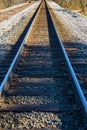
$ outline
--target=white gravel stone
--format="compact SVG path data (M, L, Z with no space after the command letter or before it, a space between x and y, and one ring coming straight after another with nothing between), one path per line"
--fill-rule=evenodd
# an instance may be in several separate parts
M78 128L78 120L77 120L79 115L77 115L76 114L77 113L73 113L73 114L69 112L68 113L64 112L63 112L61 117L61 113L56 114L52 113L42 112L37 112L32 111L32 112L16 113L11 112L7 113L5 112L0 114L0 128L12 129L13 128L17 129L20 128L24 129L39 128L62 128L60 129L64 128L68 128L66 129L71 130L72 127L72 130ZM71 127L69 123L71 119L72 120ZM75 118L75 114L77 116Z
M12 34L16 27L17 28L19 27L17 25L23 21L26 17L30 17L31 16L32 12L33 11L37 8L40 2L39 0L38 2L36 2L32 5L31 5L27 8L20 12L16 14L11 17L10 17L4 21L2 22L0 22L0 44L6 43L4 44L9 43L9 40ZM29 15L30 13L30 16Z
M87 44L87 17L79 13L67 10L63 8L54 2L50 0L47 0L47 1L49 5L53 10L56 15L56 16L60 18L62 22L74 36L75 37L77 38L77 42L85 44Z

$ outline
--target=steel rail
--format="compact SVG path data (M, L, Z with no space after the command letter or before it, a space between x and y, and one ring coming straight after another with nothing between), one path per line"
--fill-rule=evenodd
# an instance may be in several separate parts
M23 46L27 39L31 31L35 21L38 15L39 10L40 8L40 4L41 6L42 1L41 0L39 6L38 6L36 11L37 11L35 16L31 24L31 25L28 30L21 44L21 45L18 50L9 68L0 86L0 97L2 94L3 90L5 86L12 71L15 65L22 50Z
M67 52L65 50L64 46L63 46L63 44L58 33L57 29L56 29L56 26L54 22L52 16L47 6L47 1L46 1L46 6L49 13L52 21L52 23L55 30L59 43L60 44L65 60L68 67L71 76L78 95L81 103L83 107L85 114L87 114L87 102L73 68L74 70L68 57ZM87 116L87 115L86 116Z

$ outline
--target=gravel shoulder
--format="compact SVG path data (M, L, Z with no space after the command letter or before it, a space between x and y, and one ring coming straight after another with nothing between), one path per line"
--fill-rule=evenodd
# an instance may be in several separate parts
M14 46L15 44L24 30L26 26L30 20L38 6L40 2L39 0L38 2L36 2L31 5L25 9L11 17L10 17L6 20L2 22L0 22L0 60L2 60L2 57L3 59L12 48L13 44Z
M20 12L11 17L6 20L2 22L0 22L0 44L15 44L15 43L17 40L19 36L20 36L24 29L27 24L35 11L38 6L40 2L41 1L37 2L36 2L32 5Z
M0 22L2 22L9 18L10 17L11 17L19 12L20 12L25 9L27 8L35 2L31 2L33 3L28 3L20 5L14 7L14 6L10 8L4 9L6 10L1 10L0 13Z
M71 34L72 39L71 40L72 42L76 42L80 43L87 44L87 17L79 13L67 10L61 7L57 4L54 2L50 0L47 1L49 5L53 10L53 11L55 14L58 20L59 23L59 20L65 30L63 31L66 32L67 30L68 35L67 40L69 39L68 36L69 38Z
M46 112L48 113L40 112L35 112L31 111L33 112L16 113L11 112L9 113L3 112L5 113L0 114L0 128L12 129L16 128L14 129L23 129L40 128L45 128L49 129L54 128L58 128L62 130L64 129L65 130L71 130L75 129L73 130L78 130L78 125L79 123L79 127L83 127L83 123L82 125L81 122L82 119L78 118L81 117L79 113L77 115L77 112L63 112L62 115L59 111L59 113L53 113L49 112L51 113ZM16 33L11 33L14 32L16 32L15 29L13 29L15 31L12 31L12 30L12 28L10 28L11 31L10 33L9 30L9 27L8 30L4 32L4 30L2 34L5 33L6 36L2 35L1 37L2 37L1 41L4 45L6 43L11 44L15 44L15 40L16 41L13 36L13 34L14 34ZM45 97L43 101L43 97L39 100L37 97L37 102L38 102L42 104L42 102L40 100L42 99L43 102L49 98ZM70 34L71 34L68 40L70 40L72 35L74 40L74 38L75 40L74 35L73 36L72 34L72 30L71 29ZM19 26L18 23L16 23L14 28L16 27L17 31L18 31L19 28L17 27ZM10 36L10 37L6 33L7 31L8 33L9 31ZM34 97L32 97L32 100L30 102L34 101ZM27 20L27 16L30 14L27 14L26 18ZM64 24L64 27L68 26ZM50 101L54 100L52 99L54 98L50 99ZM77 40L79 39L76 36ZM21 23L20 27L21 29L21 25L22 25ZM10 102L11 103L12 103L11 99ZM75 120L75 122L72 121ZM13 37L12 39L11 36ZM16 40L18 37L17 35L17 37ZM15 96L14 99L15 101ZM17 99L20 100L22 99ZM10 25L12 25L11 23ZM6 38L7 36L7 40ZM70 123L71 121L71 125ZM19 32L20 34L20 31ZM65 37L66 39L66 36Z

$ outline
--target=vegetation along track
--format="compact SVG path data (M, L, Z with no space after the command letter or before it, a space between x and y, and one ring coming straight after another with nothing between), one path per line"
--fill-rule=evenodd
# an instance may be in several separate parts
M69 70L66 64L65 56L62 54L64 54L61 48L60 41L54 28L51 17L45 2L43 0L35 18L35 20L32 25L31 29L26 39L18 60L14 70L11 75L9 80L8 81L8 85L4 88L3 93L1 90L2 96L0 110L1 121L1 125L0 127L5 128L12 128L13 124L16 128L33 128L33 127L38 128L49 128L56 127L62 129L66 129L71 130L76 129L83 128L83 124L82 122L79 104L76 100L74 94L75 93L71 94L71 90L73 89L74 85L72 78L70 78L70 75ZM32 111L36 111L38 114L36 120L37 118L38 122L36 126L34 123L32 127L31 127L30 123L35 121L33 119L29 120L27 117ZM49 115L53 113L52 117L49 117L50 121L49 123L47 120L43 119L42 124L40 124L42 114L39 113L44 112L44 115L47 114ZM24 118L21 123L22 127L17 127L20 123L19 119L16 118L21 114L21 118L25 117ZM9 118L7 122L5 126L6 117L10 117L8 116L12 116L15 118ZM26 125L24 127L23 124L24 120L28 119L26 120L28 120ZM55 119L55 115L57 116Z
M8 10L0 12L0 22L2 22L12 16L18 13L19 12L20 12L24 9L25 9L31 5L31 3L27 3L26 5L21 5L23 6L18 7Z

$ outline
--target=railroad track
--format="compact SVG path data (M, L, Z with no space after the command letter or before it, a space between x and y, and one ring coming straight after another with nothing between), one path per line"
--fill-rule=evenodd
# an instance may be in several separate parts
M82 89L85 95L85 96L87 100L87 92L86 88L87 84L87 72L86 74L87 66L87 62L86 64L87 60L86 61L87 56L85 52L84 54L84 51L80 50L79 45L75 46L72 44L68 46L67 45L66 43L65 45L65 49L66 47L67 52L72 64L74 69L77 76ZM72 51L70 53L69 47ZM86 49L85 47L84 50Z
M60 26L62 26L62 25L60 21L58 21L57 17L56 17L54 12L50 6L50 4L47 5L49 5L49 9L51 14L57 30L61 30L58 32L60 32L61 38L62 38L64 47L67 53L73 68L77 77L81 88L86 100L87 100L87 89L86 90L87 83L87 79L86 81L87 77L87 72L86 74L87 66L87 58L86 60L87 56L86 51L86 46L79 43L72 42L72 40L70 40L70 37L67 37L65 31L64 33L64 28L62 27L62 30ZM87 101L85 102L85 106L87 106ZM85 109L85 113L86 115L87 108ZM73 92L74 91L70 92L73 93ZM64 35L64 39L63 37Z
M22 6L11 9L6 11L0 12L0 22L2 22L12 16L18 13L19 12L20 12L24 9L25 9L31 5L31 3L27 3L26 5L22 5Z
M14 45L9 45L11 44L7 45L6 44L4 45L1 44L0 47L0 85L5 76L14 58L22 42L26 36L28 30L31 25L32 22L37 12L39 7L38 8L39 5L39 3L37 7L30 17L30 19L26 26L25 27L25 28L20 36Z
M24 112L30 112L34 111L39 112L47 112L58 113L61 115L61 119L63 123L64 124L60 127L62 128L66 128L66 124L68 123L68 129L74 129L83 128L84 127L82 123L80 124L82 116L80 116L81 112L79 111L81 110L80 103L76 101L77 94L80 102L85 113L83 100L85 103L85 99L83 94L79 87L80 87L79 83L76 77L72 67L65 51L62 43L59 37L46 4L43 0L42 2L27 34L27 35L21 45L4 79L1 84L0 91L2 96L0 110L1 114L4 112L11 112L15 113ZM71 94L73 93L70 91L74 91L74 87L76 91L76 93ZM67 116L70 116L70 120L67 121ZM59 128L57 125L55 127ZM77 122L76 124L74 123Z

